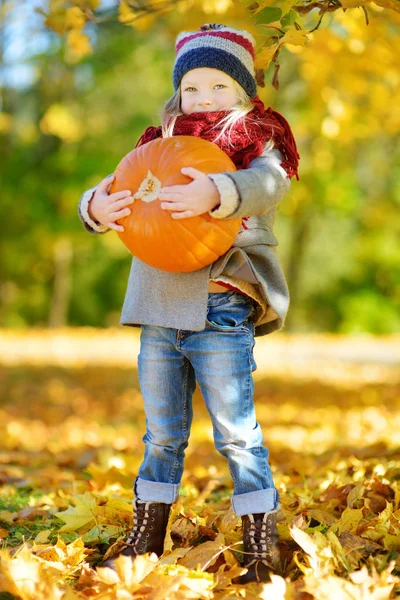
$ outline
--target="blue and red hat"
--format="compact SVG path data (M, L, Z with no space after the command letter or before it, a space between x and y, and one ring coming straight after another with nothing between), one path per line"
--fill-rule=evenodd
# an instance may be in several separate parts
M242 86L250 98L254 98L257 94L254 65L255 51L255 41L252 35L244 30L239 30L217 24L208 24L202 26L198 32L181 32L176 38L176 58L173 73L173 79L174 89L177 90L184 74L193 69L205 67L218 69L228 74Z

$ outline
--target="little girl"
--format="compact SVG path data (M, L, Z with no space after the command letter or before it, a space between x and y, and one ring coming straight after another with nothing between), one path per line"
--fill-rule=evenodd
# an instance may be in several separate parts
M148 266L134 257L120 324L141 327L138 370L146 417L145 452L134 486L134 526L120 553L133 557L148 552L162 553L171 505L177 500L192 420L192 396L198 382L212 421L216 449L227 459L234 486L232 504L236 515L242 517L245 573L240 582L267 581L271 571L279 572L280 562L276 521L279 499L274 483L260 426L256 420L253 398L254 388L252 373L256 368L253 353L255 335L269 334L283 326L289 303L288 289L274 249L278 243L272 231L277 206L290 187L290 178L297 174L299 156L289 125L280 114L264 106L257 94L254 72L254 40L248 32L219 25L205 25L197 32L182 32L176 40L176 59L173 72L174 94L164 106L162 126L148 128L139 140L140 145L162 136L193 135L216 143L235 163L237 171L206 175L193 168L182 169L193 181L188 184L163 188L160 197L161 205L175 220L207 213L216 219L242 217L242 226L231 248L211 265L190 273L169 273ZM109 194L112 175L82 195L79 207L80 217L89 233L103 233L111 229L122 231L119 220L129 214L135 191L129 190ZM115 556L103 564L113 568Z

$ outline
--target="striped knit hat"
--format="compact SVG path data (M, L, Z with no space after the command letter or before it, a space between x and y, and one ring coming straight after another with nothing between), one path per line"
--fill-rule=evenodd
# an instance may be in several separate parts
M184 74L193 69L205 67L218 69L228 74L240 84L251 99L257 95L254 66L254 55L255 41L251 34L244 30L239 30L216 24L208 24L201 27L199 31L193 32L181 32L176 39L176 59L173 71L173 79L174 89L177 90Z

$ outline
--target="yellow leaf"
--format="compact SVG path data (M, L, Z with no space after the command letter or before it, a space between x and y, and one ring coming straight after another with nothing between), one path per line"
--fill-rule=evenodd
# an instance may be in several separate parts
M128 517L132 521L133 513L132 506L132 502L130 501L118 498L112 498L107 501L107 504L103 507L101 507L105 509L107 515L111 515L113 517L117 515L122 517L124 520Z
M267 47L263 47L261 51L256 55L255 62L255 69L261 69L266 70L268 67L276 51L279 47L279 44L274 44Z
M158 559L155 553L136 556L134 561L128 556L121 555L115 559L115 570L103 567L97 568L97 579L105 583L121 583L128 589L134 590L139 583L151 573L156 567Z
M67 546L60 537L59 539L58 537L57 546L64 544L65 550L65 556L64 563L70 566L75 566L79 564L85 560L86 556L86 551L83 540L80 538L78 538L69 544Z
M297 30L293 28L288 31L285 34L279 41L279 45L285 44L289 44L299 46L305 46L308 39L308 35L306 31L302 30Z
M393 507L392 503L388 502L387 501L386 508L378 515L377 520L379 525L380 524L389 530L391 518L393 513Z
M354 509L347 507L342 513L340 520L332 526L332 531L338 535L339 535L344 531L348 531L355 534L359 523L363 517L363 509Z
M159 560L159 566L161 566L173 564L186 555L191 549L192 548L188 547L186 548L176 548L168 553L166 555L165 551L163 555Z
M96 542L101 542L108 541L112 537L118 536L121 532L121 527L117 526L109 525L104 525L98 524L93 527L88 531L82 535L82 539L84 543L88 544L92 544Z
M77 6L66 9L65 19L67 29L72 29L79 30L85 28L86 20L85 15L81 8Z
M342 0L341 3L343 8L354 8L367 5L371 0Z
M201 0L201 7L205 14L224 14L228 9L231 3L230 0Z
M333 555L330 545L326 537L318 531L310 535L296 526L295 520L291 525L290 530L291 536L302 549L306 552L311 568L317 575L321 576L333 571L334 567L332 559Z
M287 588L286 582L284 578L274 574L271 574L271 583L264 584L260 593L259 598L262 600L285 600L286 596Z
M112 466L111 467L103 468L91 462L87 469L90 474L92 479L100 489L108 485L118 483L123 487L130 488L132 483L132 476L126 473L127 472L120 467Z
M8 511L4 510L0 511L0 519L6 522L7 523L13 523L13 522L16 517L16 516L15 512Z
M31 551L24 545L12 559L7 552L0 551L1 562L0 583L0 590L7 591L13 595L24 600L61 600L63 592L56 583L64 570L63 566L56 563L49 563L33 555Z
M233 566L229 566L226 564L222 564L215 576L216 583L215 590L221 590L232 584L232 580L239 577L247 572L247 568L243 568L241 565L236 562Z
M387 534L384 535L383 541L385 549L389 551L397 551L397 553L400 549L400 536L398 535L391 535L387 533Z
M332 530L327 530L327 540L328 540L332 550L333 558L338 566L342 566L347 570L347 562L344 550L340 542L337 537Z
M127 0L121 0L121 1L119 5L119 21L123 23L130 23L134 20L135 14L131 8L126 1Z
M165 600L167 597L176 600L187 600L191 599L196 600L207 599L211 600L214 596L211 591L214 586L214 581L213 574L196 570L190 570L180 565L172 565L162 569L156 569L146 579L145 583L152 588L151 593L151 600Z
M364 596L359 588L347 580L331 575L323 578L319 578L313 575L308 575L304 581L304 590L319 600L359 600L364 597Z
M44 544L48 542L48 539L52 532L50 531L52 530L45 530L38 533L34 540L35 544Z
M378 6L385 8L388 8L396 11L399 12L399 4L398 0L374 0L374 3Z
M47 110L40 122L40 127L43 132L48 135L55 135L67 142L75 142L80 140L83 134L81 124L77 118L72 114L69 108L64 105L56 103L51 105Z
M95 520L94 514L96 509L96 499L88 492L84 493L86 494L73 496L73 501L75 502L75 506L70 506L66 511L55 513L56 516L66 524L60 528L59 532L75 531L83 526L88 524Z
M214 564L219 556L224 550L224 537L222 534L218 534L215 540L206 542L191 549L186 555L186 556L179 560L179 564L189 569L195 569L199 568L203 570Z
M252 13L253 16L260 12L265 8L269 7L270 6L276 2L276 0L261 0L258 2L258 6Z
M73 54L80 58L89 54L92 52L92 47L88 36L80 31L76 30L73 30L69 32L67 37L68 45L71 50Z
M281 9L282 13L281 17L283 17L291 10L294 3L294 0L276 0L274 7Z

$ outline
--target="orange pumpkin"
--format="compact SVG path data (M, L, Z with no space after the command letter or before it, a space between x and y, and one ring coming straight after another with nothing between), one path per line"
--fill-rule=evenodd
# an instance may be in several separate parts
M213 262L230 248L241 224L241 219L214 219L207 213L186 219L173 219L170 212L161 208L161 202L158 197L162 187L191 183L192 179L180 173L182 168L191 166L206 174L235 171L236 167L229 157L215 144L192 136L176 136L169 138L158 138L133 150L125 156L116 168L114 181L110 189L110 193L130 189L136 200L131 206L131 214L118 222L126 229L117 234L133 255L152 267L171 272L188 272L197 270Z

